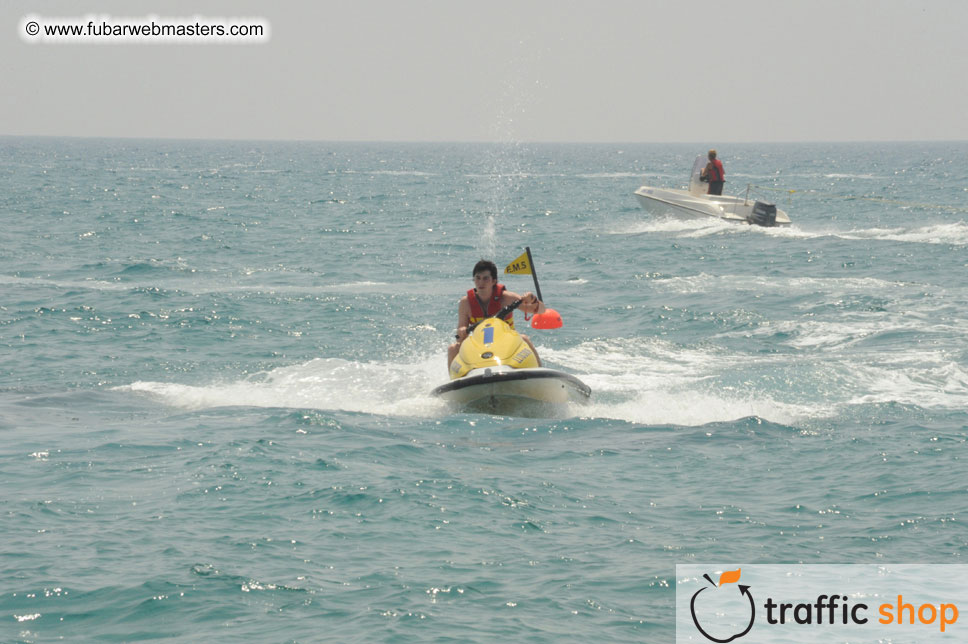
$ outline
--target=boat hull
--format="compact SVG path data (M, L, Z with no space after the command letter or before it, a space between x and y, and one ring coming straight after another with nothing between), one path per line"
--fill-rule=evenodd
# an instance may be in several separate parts
M751 223L755 203L744 199L727 195L715 196L694 194L684 190L671 189L642 186L634 193L642 209L657 217L675 216L681 218L694 219L715 218L737 223ZM789 226L791 222L786 212L777 209L775 226Z
M506 366L498 366L471 370L467 375L435 388L432 393L454 406L466 411L515 415L545 415L571 402L586 402L590 396L591 389L575 376L551 369L543 368L516 369Z

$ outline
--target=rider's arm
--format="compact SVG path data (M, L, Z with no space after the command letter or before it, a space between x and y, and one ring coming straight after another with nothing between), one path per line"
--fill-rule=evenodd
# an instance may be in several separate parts
M521 298L522 303L518 310L530 314L537 314L542 313L546 310L543 302L539 301L535 295L531 292L527 292L523 295L519 295L513 292L505 291L502 298L502 305L505 306Z
M470 306L466 295L459 300L458 315L458 319L457 338L459 342L466 338L467 332L467 327L470 323Z

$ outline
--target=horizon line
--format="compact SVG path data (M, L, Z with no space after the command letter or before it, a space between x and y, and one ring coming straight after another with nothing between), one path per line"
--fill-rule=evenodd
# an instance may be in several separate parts
M648 141L644 140L529 140L448 140L440 139L428 140L406 139L309 139L287 138L247 138L171 136L35 134L12 134L0 133L0 138L41 139L118 140L143 141L229 142L252 143L397 144L411 145L422 144L504 145L696 145L704 146L745 145L798 145L821 144L914 144L937 143L966 143L968 139L841 139L749 141L718 141L711 143L707 140Z

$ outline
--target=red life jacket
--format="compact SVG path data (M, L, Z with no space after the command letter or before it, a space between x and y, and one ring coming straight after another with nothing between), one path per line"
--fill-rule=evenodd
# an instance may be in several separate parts
M722 162L718 159L714 159L709 162L712 167L706 179L710 182L724 181L725 172Z
M487 302L487 310L486 314L482 309L481 304L478 299L475 289L468 289L467 294L468 302L470 306L470 325L478 322L486 317L493 315L502 309L502 297L505 290L505 286L501 284L496 284L493 290L491 299ZM511 328L514 328L513 312L504 318Z

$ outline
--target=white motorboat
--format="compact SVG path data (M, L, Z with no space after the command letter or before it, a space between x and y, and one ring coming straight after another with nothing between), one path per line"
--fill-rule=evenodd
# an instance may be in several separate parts
M699 154L694 164L688 190L642 186L634 193L643 209L656 216L673 216L691 218L713 217L733 222L765 226L789 226L791 222L787 213L776 208L775 204L749 199L749 187L745 198L725 195L707 195L708 185L700 181L700 172L705 166L705 157Z

